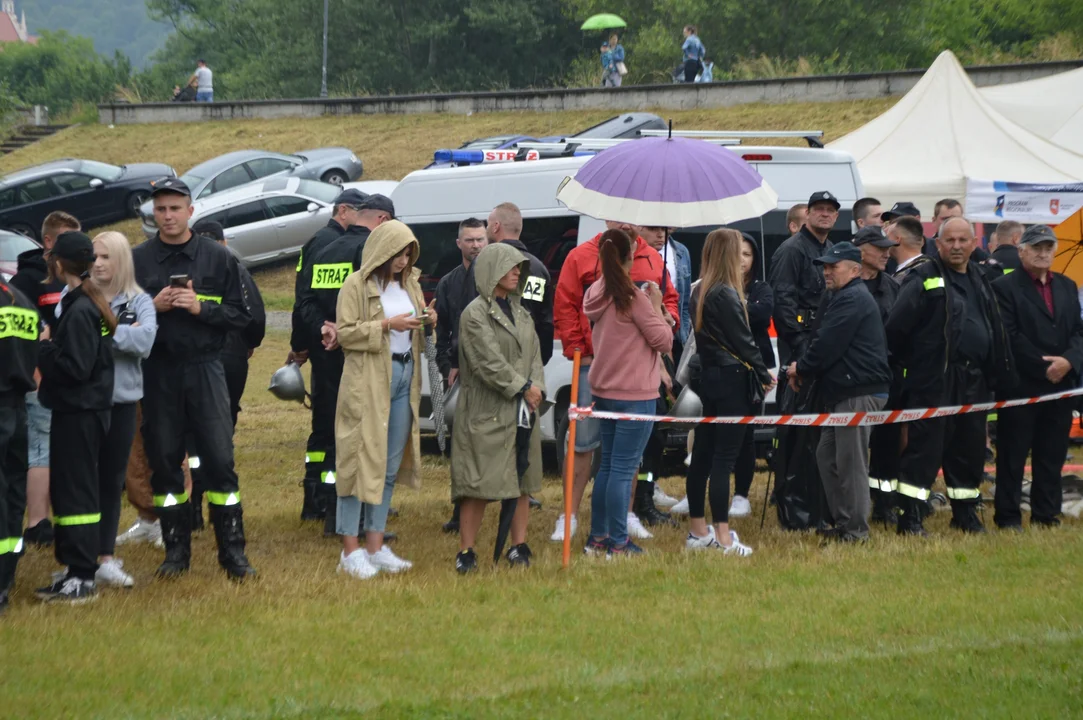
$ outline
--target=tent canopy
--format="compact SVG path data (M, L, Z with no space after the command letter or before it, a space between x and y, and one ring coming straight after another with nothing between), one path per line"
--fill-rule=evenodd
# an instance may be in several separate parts
M950 50L940 55L916 86L888 111L857 130L829 144L831 148L850 152L857 162L866 193L881 200L885 207L902 200L914 202L925 217L931 216L935 203L942 198L966 199L967 179L1032 183L1067 183L1083 181L1083 155L1075 154L1037 136L998 113L987 103Z
M992 107L1007 118L1038 136L1079 154L1083 154L1083 68L1029 81L982 88L979 92Z

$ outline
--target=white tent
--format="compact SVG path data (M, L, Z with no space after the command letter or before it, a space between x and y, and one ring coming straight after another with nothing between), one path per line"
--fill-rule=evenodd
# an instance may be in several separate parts
M980 93L991 106L1003 115L1036 135L1077 153L1083 154L1083 68L1029 81L981 88Z
M1083 157L1044 140L999 114L981 95L952 53L947 50L940 55L916 86L888 111L857 130L830 144L831 148L849 152L855 157L867 195L877 197L886 206L902 200L914 202L927 220L939 198L955 198L966 201L968 181L999 188L1014 183L1066 185L1083 181ZM1012 217L1001 213L999 208L996 217Z

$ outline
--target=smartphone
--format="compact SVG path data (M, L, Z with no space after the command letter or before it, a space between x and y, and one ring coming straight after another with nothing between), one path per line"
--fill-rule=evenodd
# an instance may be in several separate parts
M189 281L189 276L186 274L170 275L170 287L173 288L186 289Z

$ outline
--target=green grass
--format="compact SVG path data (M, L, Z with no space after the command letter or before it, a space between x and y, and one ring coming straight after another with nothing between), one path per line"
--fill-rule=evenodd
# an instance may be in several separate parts
M571 570L560 569L560 548L547 542L560 500L559 480L549 477L529 534L538 562L526 573L485 568L475 577L460 579L451 569L457 541L438 530L448 512L448 467L438 456L426 456L425 488L396 494L398 552L417 563L409 574L362 583L334 574L339 545L297 519L300 470L308 419L302 407L274 400L264 384L286 353L286 336L275 332L254 359L236 443L252 560L261 573L257 581L234 587L216 570L211 532L196 538L192 574L176 583L151 579L161 553L148 547L121 548L120 555L138 582L134 591L105 590L97 603L82 608L42 607L30 594L55 566L49 551L34 551L22 562L12 608L0 623L3 664L0 717L340 718L611 717L1073 717L1083 705L1083 600L1079 576L1083 523L1070 520L1058 531L968 538L949 531L943 513L930 520L931 541L904 540L878 530L867 547L822 547L812 537L759 527L763 477L753 487L754 517L736 521L735 528L757 553L745 560L682 553L684 529L659 531L646 558L613 564L574 557ZM495 520L491 512L481 535L481 555L491 551ZM671 495L681 492L681 477L662 480Z

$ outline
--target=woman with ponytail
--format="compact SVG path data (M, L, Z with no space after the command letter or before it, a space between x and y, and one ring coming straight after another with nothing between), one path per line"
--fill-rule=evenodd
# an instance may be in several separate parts
M621 230L610 229L599 237L601 278L591 285L584 298L584 313L593 324L594 357L589 369L589 381L597 410L650 415L656 409L661 367L660 353L668 353L672 350L673 332L666 320L661 289L651 281L641 290L634 285L630 273L635 259L636 241ZM591 532L584 551L588 555L604 554L618 556L642 553L642 549L628 540L627 523L632 484L653 426L651 422L600 420L602 459L593 490Z
M80 604L96 598L95 576L98 566L101 513L100 502L99 457L109 432L114 382L113 337L118 323L103 294L89 279L95 256L91 238L80 232L62 233L47 255L50 279L67 285L54 337L46 330L42 335L39 358L41 376L40 399L52 412L51 435L59 441L51 463L50 497L55 516L55 556L67 570L56 575L52 584L36 591L41 600Z

